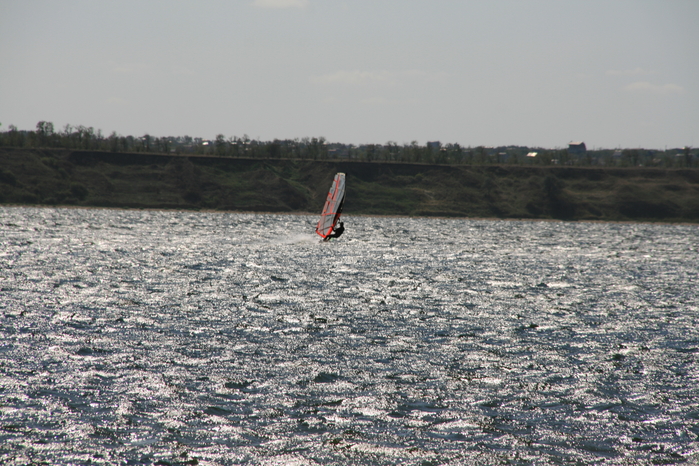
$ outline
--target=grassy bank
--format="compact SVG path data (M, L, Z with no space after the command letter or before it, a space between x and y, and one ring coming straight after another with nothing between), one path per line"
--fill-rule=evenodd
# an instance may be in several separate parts
M320 210L334 173L342 171L347 174L346 214L481 217L617 221L622 220L688 222L699 222L699 169L544 167L504 165L457 166L389 163L232 158L36 149L0 149L0 203L5 204L188 209L283 212L315 212Z

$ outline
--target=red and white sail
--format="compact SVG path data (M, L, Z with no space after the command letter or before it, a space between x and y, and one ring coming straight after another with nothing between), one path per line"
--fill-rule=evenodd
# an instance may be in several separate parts
M345 173L337 173L330 189L319 221L316 228L316 233L325 239L331 234L341 215L345 197Z

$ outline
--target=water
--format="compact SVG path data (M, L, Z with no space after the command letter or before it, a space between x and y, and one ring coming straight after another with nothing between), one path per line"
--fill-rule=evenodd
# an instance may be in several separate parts
M347 232L338 242L320 243L312 233L315 216L28 208L0 207L0 464L296 464L666 464L699 462L699 305L697 301L699 230L691 225L619 224L345 217Z

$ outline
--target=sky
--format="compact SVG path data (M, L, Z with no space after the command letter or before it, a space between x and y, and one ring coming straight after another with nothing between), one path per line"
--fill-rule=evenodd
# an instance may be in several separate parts
M0 132L12 125L32 131L38 121L52 121L57 131L69 123L121 135L188 136L212 139L218 134L264 140L324 137L327 141L351 144L440 141L474 147L515 145L549 148L566 147L570 141L584 141L588 148L669 148L699 145L699 0L350 0L0 0Z

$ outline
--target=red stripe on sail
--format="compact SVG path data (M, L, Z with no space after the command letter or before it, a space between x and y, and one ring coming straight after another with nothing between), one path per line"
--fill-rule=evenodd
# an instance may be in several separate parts
M338 199L341 195L340 190L340 182L343 178L345 174L337 174L334 179L331 187L328 193L324 207L319 221L316 228L316 233L325 239L331 234L338 220L341 213L338 210ZM332 220L328 220L328 216L333 216Z

